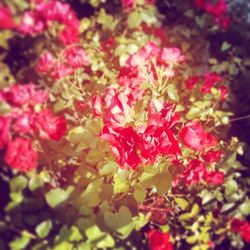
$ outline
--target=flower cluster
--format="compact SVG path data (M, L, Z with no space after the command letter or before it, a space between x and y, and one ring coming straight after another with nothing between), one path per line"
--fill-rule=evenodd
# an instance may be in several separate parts
M73 74L76 69L89 65L89 56L88 54L83 48L79 47L69 47L62 51L62 56L57 59L55 55L52 52L48 51L43 52L40 56L37 63L37 67L36 68L38 72L42 74L46 74L51 76L55 79L60 79L66 76Z
M0 125L1 129L0 136L0 149L7 147L7 151L5 155L5 161L13 168L15 168L21 171L28 171L37 166L37 152L33 147L31 142L37 138L44 139L49 139L57 141L61 139L64 135L66 131L66 120L61 116L54 116L49 108L42 108L48 99L48 93L45 91L36 89L34 84L30 83L28 84L14 84L9 87L5 88L0 91L0 99L2 103L5 103L10 106L10 111L6 114L0 116Z
M203 10L212 15L213 15L214 19L221 27L225 29L228 28L229 24L230 24L230 20L227 14L227 5L225 0L218 0L214 2L215 1L207 0L194 0L195 5L199 8Z
M168 233L164 233L160 231L154 229L154 230L149 231L147 235L150 249L153 250L173 250L173 246L170 240L170 236Z
M247 221L236 219L238 218L234 218L231 222L231 227L233 232L239 233L242 238L248 243L250 243L250 225Z
M62 26L60 29L58 36L58 40L64 45L69 45L74 43L79 42L80 37L79 36L79 21L75 13L68 4L63 3L59 1L41 1L36 4L34 10L29 10L24 13L19 24L18 31L26 35L32 35L40 33L46 30L51 24L56 22Z

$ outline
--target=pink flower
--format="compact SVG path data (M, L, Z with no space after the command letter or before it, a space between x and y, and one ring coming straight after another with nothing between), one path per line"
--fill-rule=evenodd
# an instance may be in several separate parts
M133 8L136 2L134 1L136 0L121 0L122 2L122 7L125 8Z
M66 65L59 62L58 62L54 65L51 75L56 79L60 79L66 76L70 75L74 73L74 69L71 68Z
M72 25L75 22L76 16L75 12L72 10L69 4L63 3L59 1L56 0L54 1L43 2L43 3L37 5L35 9L37 13L38 13L40 17L47 21L57 21L60 23Z
M231 222L231 227L232 231L237 232L239 233L244 240L248 243L250 243L250 225L247 221L236 219L238 218L234 218Z
M32 134L34 134L34 124L35 114L33 110L29 110L29 111L23 113L18 116L15 122L14 127L15 131L19 133Z
M202 87L201 88L201 92L204 93L211 93L211 88L215 86L215 84L220 82L222 81L222 77L215 73L214 73L209 72L204 75L204 82Z
M40 55L37 65L37 67L36 67L39 72L43 73L47 73L52 69L56 62L56 59L52 53L48 51L46 51L41 55Z
M6 146L9 141L11 136L10 135L10 130L9 132L11 119L8 117L4 116L0 116L0 149L2 149Z
M22 33L26 35L30 35L43 32L47 27L46 23L41 19L40 18L35 12L31 11L26 11L28 12L25 12L21 19L21 22L18 28L18 30Z
M159 56L158 60L162 63L171 63L175 64L180 62L184 60L184 56L182 55L180 50L177 48L163 48Z
M6 7L2 5L0 5L0 30L3 29L13 29L17 27L17 25L13 19L11 11L9 7Z
M92 99L92 105L93 109L92 110L95 118L96 117L100 117L102 114L102 98L99 96L93 96Z
M27 104L34 105L38 103L45 103L48 97L48 93L46 91L40 90L36 90L34 85L30 83L31 84L22 85L18 84L14 84L10 87L2 90L2 94L5 100L6 101L12 105L17 106L21 106Z
M53 140L58 141L65 135L67 128L67 126L65 118L60 116L53 116L52 112L48 109L44 109L37 114L35 120L35 125L38 130L41 137L44 138L49 138Z
M200 77L195 75L192 75L194 76L190 76L188 79L187 78L185 82L186 88L190 90L194 88L200 80Z
M209 134L205 131L204 130L199 120L192 120L194 121L187 122L180 132L180 137L184 145L194 150L204 150L212 147L217 145L217 140L213 136Z
M61 43L65 46L72 45L70 44L78 43L80 40L80 36L79 29L73 26L68 25L66 26L65 26L63 30L59 33L58 38Z
M173 246L170 240L170 236L168 233L164 233L158 230L154 229L147 233L148 242L150 250L173 250Z
M136 67L141 66L154 57L157 56L160 50L158 46L155 42L151 41L152 42L149 42L137 52L129 56L129 57L126 62L126 67Z
M25 172L29 171L37 167L37 161L38 155L37 157L37 152L33 150L31 141L20 137L18 137L13 141L9 142L6 154L5 155L5 160L7 164L11 167L20 171Z
M123 127L111 128L107 126L104 126L100 135L101 138L107 141L111 145L111 149L113 153L114 156L118 162L122 169L128 167L132 169L136 169L142 162L142 160L139 155L138 153L141 147L140 143L141 141L140 136L134 131L132 127Z
M78 68L89 64L89 57L88 53L81 48L77 47L73 47L69 49L66 49L64 53L64 58L69 66L73 68L73 69L77 69Z

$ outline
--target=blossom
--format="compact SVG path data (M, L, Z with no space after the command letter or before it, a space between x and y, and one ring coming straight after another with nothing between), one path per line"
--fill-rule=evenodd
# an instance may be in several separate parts
M14 141L10 141L8 144L7 151L5 155L5 162L11 167L20 171L25 172L32 170L32 169L37 167L37 161L38 155L37 157L37 152L33 150L31 141L23 138L21 137L17 137Z
M103 96L104 97L94 96L92 100L93 110L93 114L98 117L103 115L103 117L105 124L110 125L113 127L117 127L125 125L130 119L131 107L128 103L129 101L127 96L122 92L118 92L116 89L112 88L108 88L104 94Z
M221 81L222 79L222 77L215 73L209 72L207 72L204 76L204 82L200 90L203 93L211 93L211 88L215 86L215 84Z
M89 57L88 53L81 48L77 47L71 47L73 48L66 49L63 55L65 60L68 64L68 65L74 69L84 66L89 64Z
M23 85L17 84L13 84L11 87L3 89L1 93L5 101L6 101L12 105L20 107L26 104L30 104L33 105L39 103L45 103L48 97L48 93L46 91L40 90L36 90L34 85L31 83L29 84Z
M163 48L161 51L160 56L159 54L158 60L163 63L168 63L175 64L180 62L184 60L184 56L182 55L180 50L178 49L180 48Z
M104 126L101 132L100 137L110 143L113 154L116 159L121 167L122 168L128 167L132 169L136 169L142 162L142 160L139 154L139 151L141 147L140 142L141 144L141 139L140 137L132 127L119 127L113 128L106 126Z
M66 25L62 31L61 30L58 36L59 41L65 46L72 45L70 44L78 43L80 39L80 36L79 29L73 26L67 25L67 27Z
M40 55L37 65L36 69L40 72L43 73L47 73L52 69L56 62L56 59L52 53L48 51L46 51L41 55Z
M231 222L231 227L232 231L237 232L238 232L243 239L248 243L250 243L250 223L248 223L248 222L244 220L240 220L236 218L234 218Z
M14 126L15 131L20 133L33 134L34 134L34 124L35 114L33 110L29 110L17 116Z
M202 150L210 148L217 145L217 142L216 138L212 135L206 132L203 128L200 121L196 120L194 120L186 123L182 129L180 133L180 137L184 145L194 150Z
M22 17L21 18L21 22L19 25L18 30L22 33L26 35L30 35L38 33L40 33L46 29L47 27L46 23L41 19L39 15L36 13L32 11L26 11Z
M185 81L186 88L189 90L193 89L197 84L199 82L200 78L200 77L196 75L193 75L191 76L187 79Z
M6 146L10 139L10 133L9 128L10 130L10 124L11 120L10 117L4 116L0 116L0 149L2 149Z
M150 103L148 109L148 125L155 125L160 126L164 124L167 124L169 128L170 128L176 124L179 121L180 117L177 113L174 113L175 104L160 101L156 99L152 99Z
M6 7L2 5L0 5L0 30L3 29L13 29L17 27L17 25L13 19L11 11L9 7Z
M122 7L125 8L130 8L134 7L135 3L136 0L121 0L122 2Z
M74 69L60 62L56 62L58 63L54 64L51 74L55 79L60 79L66 76L70 75L74 73Z
M38 130L41 137L49 138L53 140L58 141L65 135L67 128L67 126L65 118L61 116L53 116L52 112L48 109L44 109L37 114L35 120L35 125Z
M129 56L125 64L127 68L128 67L136 67L140 66L144 64L149 60L156 56L159 52L160 50L158 46L155 42L151 41L150 41L137 52Z
M169 128L167 124L163 124L165 125L159 127L156 125L152 125L148 126L141 136L142 140L141 147L141 156L145 159L150 161L153 162L155 161L158 155L174 155L181 154L181 152L177 141L174 135Z
M224 182L224 173L220 171L206 171L204 174L203 178L204 180L207 184L218 185L222 185Z
M173 246L170 240L170 236L169 233L164 233L158 230L154 229L152 230L151 230L147 233L148 243L151 250L173 250Z
M202 157L205 161L209 163L218 162L220 160L222 153L222 151L220 150L211 150L207 152L202 155Z
M225 85L221 84L218 88L218 89L220 93L220 100L223 101L228 97L228 89Z

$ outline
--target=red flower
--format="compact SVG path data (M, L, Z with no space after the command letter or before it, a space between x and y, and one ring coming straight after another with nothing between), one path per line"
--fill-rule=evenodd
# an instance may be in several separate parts
M134 7L135 3L135 0L121 0L122 2L122 7L125 8L130 8Z
M1 5L0 6L0 30L3 29L13 29L17 27L17 25L14 21L12 17L12 15L11 11L9 7L5 7Z
M37 152L34 151L32 147L32 142L29 140L23 139L25 138L18 137L13 141L9 142L5 158L6 163L11 167L20 171L25 172L29 171L37 167Z
M158 230L153 229L147 233L147 235L149 246L151 250L173 250L173 246L171 242L170 241L170 236L168 233L164 233Z
M89 56L86 51L85 52L82 48L76 47L71 47L73 48L66 49L64 53L64 58L68 65L74 69L76 69L83 66L87 65L90 63L89 60Z
M39 72L44 73L48 73L54 66L56 62L56 59L52 53L48 51L45 52L41 55L40 55L37 65L37 67L36 67Z
M134 131L132 127L127 127L123 128L123 127L112 128L105 126L104 127L100 135L100 137L110 143L112 151L114 155L114 156L119 163L122 169L123 168L128 167L132 169L136 169L142 162L141 158L138 153L141 147L140 143L141 139L139 135Z
M224 182L224 173L220 171L208 171L210 172L205 172L204 176L203 178L206 183L214 185L222 185Z
M166 123L164 125L160 127L152 125L147 127L142 136L141 156L145 159L154 162L159 155L174 155L181 154L181 152L178 143L173 134Z
M217 141L216 140L212 135L207 133L203 128L199 120L192 120L194 121L187 122L180 132L180 137L184 145L195 150L204 150L212 147L217 145Z
M228 94L228 88L224 85L223 84L219 86L218 89L220 93L221 97L220 98L221 101L223 101L227 98Z
M217 162L220 160L222 153L222 151L218 150L217 151L213 150L211 150L206 153L202 155L202 157L205 161L210 163Z
M250 243L250 223L247 222L247 221L236 219L238 218L234 218L231 222L231 227L232 231L237 232L239 233L244 240L248 243Z
M177 113L174 113L175 104L160 101L156 99L153 99L150 103L148 109L148 125L155 125L160 126L167 123L168 127L170 128L173 126L179 121L180 117Z
M67 126L66 121L64 117L57 116L53 116L51 111L48 109L44 109L38 113L35 119L35 125L37 128L39 132L41 137L49 138L53 140L58 141L65 135L67 128Z
M0 117L0 149L3 149L8 142L9 142L10 138L10 131L9 133L10 123L11 121L9 117L1 116Z
M54 65L52 73L52 77L54 77L56 79L60 79L66 76L70 75L74 73L74 69L71 68L66 65L59 62L58 62Z
M204 83L202 87L201 88L201 92L204 93L211 93L211 88L215 86L215 84L221 81L222 81L222 77L214 73L209 72L204 75Z
M189 90L194 88L197 84L199 82L200 78L199 76L193 75L194 76L190 76L187 80L186 78L185 84L187 89L189 89Z

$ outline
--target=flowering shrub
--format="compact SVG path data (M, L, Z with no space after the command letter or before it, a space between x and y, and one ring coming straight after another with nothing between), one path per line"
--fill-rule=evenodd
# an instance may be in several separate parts
M162 17L155 6L155 0L122 1L112 7L120 10L111 16L104 8L96 9L94 16L80 19L70 4L56 0L24 1L18 6L13 5L13 11L6 4L0 7L1 32L9 32L13 38L34 41L32 56L17 74L9 78L9 82L1 81L0 100L0 146L5 164L12 170L13 177L10 181L10 201L4 209L11 219L3 218L3 235L9 240L0 244L11 249L148 249L180 249L205 250L226 244L238 250L249 241L249 224L246 219L250 212L250 203L246 189L249 179L242 178L240 170L245 168L236 160L237 154L242 152L242 145L235 136L231 138L226 133L232 114L229 110L230 92L230 78L227 74L221 75L209 68L206 59L202 63L194 55L205 51L193 50L187 42L178 46L178 36L174 28L165 29L161 22ZM212 15L222 28L227 28L226 1L218 1L216 5L205 1L194 1L196 6ZM8 43L3 46L8 53ZM8 66L4 64L5 70L9 72Z

